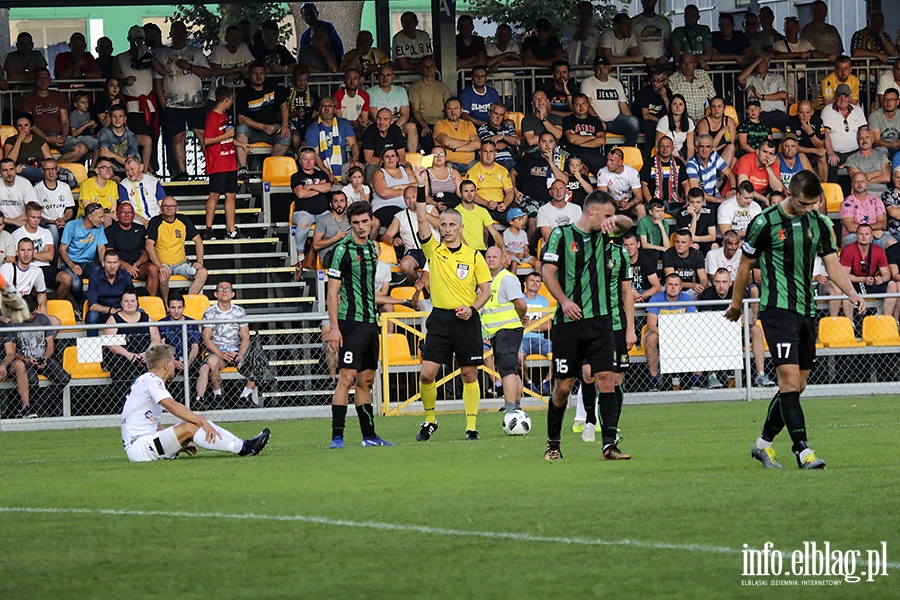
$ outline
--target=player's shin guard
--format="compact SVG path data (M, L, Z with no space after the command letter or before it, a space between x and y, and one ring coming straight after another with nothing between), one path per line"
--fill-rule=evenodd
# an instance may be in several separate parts
M464 382L462 394L467 423L466 428L467 432L476 430L476 422L478 413L480 397L480 387L477 380L470 383Z
M793 444L793 448L796 452L806 447L807 435L806 437L805 419L800 402L800 392L782 392L780 400L782 417L787 428Z
M332 438L337 437L343 437L344 433L346 414L348 409L347 405L335 405L333 404L331 408L332 410Z
M437 387L435 382L428 383L420 382L420 391L421 399L425 415L425 421L429 423L436 423L435 411L437 394Z
M768 408L766 420L763 426L761 436L764 441L768 442L772 442L777 435L781 432L785 425L781 410L781 394L779 390L773 397Z
M583 382L580 387L582 403L585 414L585 422L597 425L597 420L596 404L597 396L597 390L595 385L592 381L591 383Z
M598 392L600 424L603 445L614 444L617 438L617 431L619 415L618 403L615 392Z
M560 441L562 425L566 409L565 405L561 406L557 406L552 402L552 397L548 407L547 426L547 431L548 441L554 441L558 443Z
M193 437L194 443L199 447L210 450L228 452L235 454L239 453L243 447L243 440L235 436L230 432L210 422L211 426L222 436L214 439L214 442L208 442L206 433L202 428L197 430Z
M360 425L361 434L363 438L372 438L376 437L374 422L374 414L372 404L362 404L360 405L356 405L356 410Z

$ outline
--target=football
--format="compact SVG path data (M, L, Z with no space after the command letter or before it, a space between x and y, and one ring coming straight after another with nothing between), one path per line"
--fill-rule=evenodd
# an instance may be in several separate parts
M503 430L507 435L514 436L524 435L528 434L531 428L531 419L523 410L515 410L505 414L502 423Z

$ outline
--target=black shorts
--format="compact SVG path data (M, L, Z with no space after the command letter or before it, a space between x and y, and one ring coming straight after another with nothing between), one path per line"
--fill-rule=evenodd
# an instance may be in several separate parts
M887 292L887 281L880 284L875 284L867 286L859 282L852 283L855 290L859 293L864 295L867 294L881 294Z
M480 316L476 313L467 320L458 319L454 310L439 309L435 308L426 321L427 330L422 351L423 360L450 366L455 354L459 366L483 366L483 343Z
M220 194L237 194L239 188L238 184L237 171L231 171L229 172L222 172L209 174L209 192Z
M402 209L396 206L386 206L374 211L374 215L383 226L388 226L391 222L396 214L402 210Z
M553 353L553 373L555 379L568 379L580 376L582 364L590 365L592 374L607 372L615 372L615 342L611 320L608 316L554 324L551 334Z
M148 125L143 113L133 112L135 113L128 113L126 119L126 123L129 130L137 136L142 135L151 137L156 137L155 131L152 125ZM158 117L157 113L152 113L151 118L155 121Z
M785 364L792 365L799 365L800 370L810 370L815 362L817 331L817 324L815 319L782 309L774 308L769 308L759 313L759 319L763 326L766 340L770 350L773 364L777 366Z
M186 129L199 130L203 130L205 127L206 114L203 106L194 108L167 108L161 112L161 123L162 133L166 138L170 138L180 133L184 133Z
M518 356L521 346L524 329L520 328L515 329L502 329L497 332L491 340L493 351L495 368L501 377L519 373Z
M409 256L413 258L417 262L418 268L423 268L425 264L426 260L424 253L421 249L410 249L405 252L404 257Z
M615 346L615 359L614 364L615 372L622 373L628 370L630 366L630 358L628 352L626 341L625 329L620 329L618 330L614 330Z
M376 369L378 361L379 347L379 328L377 324L371 323L363 323L352 321L339 321L339 327L343 342L338 354L339 364L339 369L352 369L360 372Z

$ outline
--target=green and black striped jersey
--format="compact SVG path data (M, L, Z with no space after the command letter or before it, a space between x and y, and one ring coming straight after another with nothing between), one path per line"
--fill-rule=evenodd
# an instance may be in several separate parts
M631 281L633 277L631 262L626 250L621 246L608 239L606 251L606 265L612 275L609 279L609 290L613 331L625 330L626 318L620 284L624 281Z
M572 223L553 229L543 252L543 261L558 267L556 276L564 294L581 308L583 319L610 315L612 311L609 294L609 281L612 275L611 270L607 266L605 247L610 237L600 233L586 233L579 230ZM556 323L572 321L563 312L560 304L554 319Z
M364 323L377 323L379 314L375 298L375 279L378 261L375 243L369 239L365 244L360 245L355 242L352 235L349 235L335 245L328 274L329 278L342 280L337 318L342 321L352 321Z
M742 249L745 256L757 260L762 275L760 301L761 309L778 308L794 312L807 317L814 317L816 304L812 279L814 264L816 256L824 257L835 252L830 226L823 215L814 210L803 216L788 217L783 210L781 204L766 209L750 223Z

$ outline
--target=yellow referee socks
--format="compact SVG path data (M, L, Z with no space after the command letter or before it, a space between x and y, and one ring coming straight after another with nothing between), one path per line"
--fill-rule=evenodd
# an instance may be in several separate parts
M429 423L436 423L435 411L437 394L437 387L435 382L427 384L423 382L420 382L420 391L421 399L425 413L425 421Z
M467 425L466 427L467 431L476 430L476 423L481 393L478 381L470 383L463 382L463 399L466 416Z

